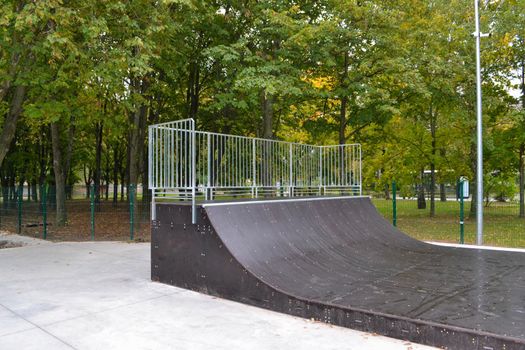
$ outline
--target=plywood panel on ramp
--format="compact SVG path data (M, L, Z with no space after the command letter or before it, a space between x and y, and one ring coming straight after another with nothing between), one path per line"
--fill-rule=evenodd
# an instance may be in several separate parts
M369 198L318 198L320 199L218 203L205 204L199 208L199 223L192 226L190 206L160 203L157 208L158 220L154 223L152 233L152 279L298 316L317 319L325 322L437 346L460 349L525 348L525 254L507 252L441 247L414 240L393 227L379 215Z

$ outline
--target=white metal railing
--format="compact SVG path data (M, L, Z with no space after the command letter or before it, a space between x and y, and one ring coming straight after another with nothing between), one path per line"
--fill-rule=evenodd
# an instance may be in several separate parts
M264 139L197 131L193 119L177 121L149 126L148 132L149 186L152 191L152 220L155 220L155 202L160 199L192 202L193 223L196 219L195 205L197 200L210 200L220 197L249 197L253 198L274 196L283 197L338 195L362 195L361 146L356 144L325 146L317 146Z

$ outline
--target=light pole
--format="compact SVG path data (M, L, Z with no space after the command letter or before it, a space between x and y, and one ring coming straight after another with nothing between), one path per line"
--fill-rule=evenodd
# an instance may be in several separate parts
M476 39L476 73L477 95L477 178L477 240L476 238L477 245L483 245L483 150L482 125L483 121L482 116L482 99L481 76L480 49L480 43L481 37L488 36L487 34L482 34L480 31L479 4L479 0L474 0L475 10L475 23L476 29L474 35Z

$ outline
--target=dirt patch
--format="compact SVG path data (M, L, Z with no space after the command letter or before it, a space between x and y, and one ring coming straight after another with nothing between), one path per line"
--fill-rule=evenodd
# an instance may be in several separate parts
M21 247L26 245L20 242L15 242L4 240L0 240L0 249L13 248Z
M92 216L90 204L88 200L72 200L67 202L67 223L63 226L56 225L55 220L56 213L51 206L47 208L47 231L44 238L44 215L38 202L23 202L22 207L21 223L19 223L17 208L0 208L0 229L10 233L19 233L25 236L53 241L130 241L133 234L133 241L145 242L150 241L150 234L149 205L137 203L133 217L130 213L129 205L125 202L112 203L104 201L94 208L94 215Z

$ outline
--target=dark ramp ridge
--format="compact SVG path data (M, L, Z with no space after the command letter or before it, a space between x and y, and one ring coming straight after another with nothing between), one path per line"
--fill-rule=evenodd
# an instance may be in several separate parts
M365 330L435 346L462 349L525 349L525 254L520 253L440 247L414 240L394 228L380 216L368 198L323 199L209 204L200 209L200 219L198 225L191 225L190 208L184 205L162 204L157 206L158 219L152 231L152 278L156 280L278 311L361 330Z

